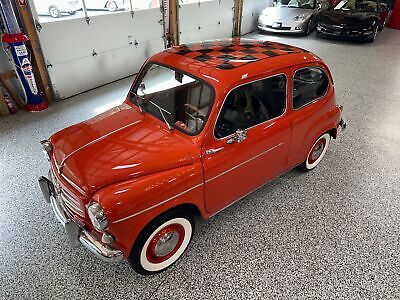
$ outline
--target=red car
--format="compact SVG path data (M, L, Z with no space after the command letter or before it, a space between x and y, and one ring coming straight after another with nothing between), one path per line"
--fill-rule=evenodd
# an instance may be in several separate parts
M342 107L336 104L332 78L328 68L317 56L305 50L284 44L244 39L229 39L178 46L154 55L143 66L135 80L124 103L98 116L60 131L41 144L51 163L49 178L41 177L39 181L45 198L50 204L74 245L77 241L100 258L112 262L127 258L135 270L143 275L162 271L173 264L188 247L194 231L193 216L198 215L207 219L276 177L299 165L305 170L313 170L324 156L332 138L336 138L339 126L346 125L341 116Z

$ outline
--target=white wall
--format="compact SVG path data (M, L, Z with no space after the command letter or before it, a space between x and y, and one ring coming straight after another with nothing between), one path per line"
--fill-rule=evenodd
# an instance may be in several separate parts
M258 17L263 9L267 7L272 6L272 0L243 0L242 24L241 29L241 34L246 34L253 31L257 29L257 25Z
M186 43L221 38L231 38L233 29L234 1L232 0L213 0L209 1L205 1L181 5L179 9L179 21L180 43Z
M159 22L161 18L160 8L140 10L135 11L134 16L128 11L105 15L91 16L89 25L81 18L70 19L61 21L43 23L39 36L51 79L57 95L62 99L136 73L145 59L163 49L162 26Z

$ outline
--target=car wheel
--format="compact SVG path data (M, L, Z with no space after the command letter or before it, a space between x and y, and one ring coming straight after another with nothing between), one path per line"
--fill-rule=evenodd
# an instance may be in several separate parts
M305 161L301 166L303 170L308 171L309 171L315 168L320 162L323 158L329 146L330 141L331 137L329 133L325 133L317 139L313 145L308 153L307 157Z
M179 210L171 210L152 221L141 233L138 237L134 245L128 260L135 271L143 275L149 275L161 272L171 266L180 258L187 248L191 240L194 230L194 226L193 217L185 211Z
M70 14L71 16L76 14L76 11L72 11L68 12L69 16Z
M109 10L107 11L114 12L118 10L118 6L117 6L116 2L112 1L108 1L106 4L106 8Z
M367 40L367 41L371 43L375 41L378 31L378 26L375 27L377 28L375 28L373 36Z
M49 13L51 17L56 18L57 18L61 17L61 13L57 7L55 6L51 6L49 9Z
M306 28L306 29L303 34L306 36L312 31L313 19L312 17L311 17L308 22Z

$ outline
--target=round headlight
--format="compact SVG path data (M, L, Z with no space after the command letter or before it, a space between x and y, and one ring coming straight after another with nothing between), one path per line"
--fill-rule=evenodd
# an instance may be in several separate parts
M105 214L99 203L95 202L90 204L87 207L87 211L90 219L95 229L99 231L104 231L108 226L108 222Z
M46 140L44 140L40 142L41 144L43 153L45 153L49 158L51 155L53 150L53 146L50 141Z

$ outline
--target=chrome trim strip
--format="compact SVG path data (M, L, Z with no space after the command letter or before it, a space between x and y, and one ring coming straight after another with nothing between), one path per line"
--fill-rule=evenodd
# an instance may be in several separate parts
M68 178L65 176L63 175L65 174L60 174L61 177L66 181L82 195L85 196L87 196L87 193L81 188Z
M224 175L232 171L249 162L271 151L283 145L283 142L280 143L272 147L245 161L223 172L211 178L206 180L205 183L207 183Z
M282 117L287 113L288 105L288 81L289 77L284 72L285 69L280 69L279 72L282 72L258 79L238 85L229 90L226 94L223 102L220 108L217 116L215 119L213 131L213 136L216 141L223 140L230 138L234 135L234 133L227 136L221 138L217 138L215 135L215 131L217 122L223 107L227 99L227 98L232 91L242 86L260 81L274 77L282 75L285 76L286 82L286 94L285 105L285 109L282 113L282 114L276 117L265 121L247 128L242 129L249 130L253 128L264 124Z
M61 174L63 166L64 166L66 160L81 150L93 144L98 142L115 133L134 125L140 122L140 120L124 126L108 133L80 147L76 149L66 156L57 167L57 164L56 164L58 171L59 174Z
M261 188L274 180L279 177L290 169L285 170L287 171L281 173L272 179L271 179L257 187L243 195L238 198L230 203L226 206L215 212L210 215L209 218L213 217L214 216L227 208L233 205L244 198Z
M152 206L140 211L128 216L117 220L112 222L113 224L121 222L134 217L150 210L166 203L172 200L197 188L204 185L204 183L200 183L200 184L194 186L182 192L167 199Z
M74 204L69 200L62 194L60 196L65 205L69 207L72 211L79 215L79 216L84 217L84 211L79 207Z

